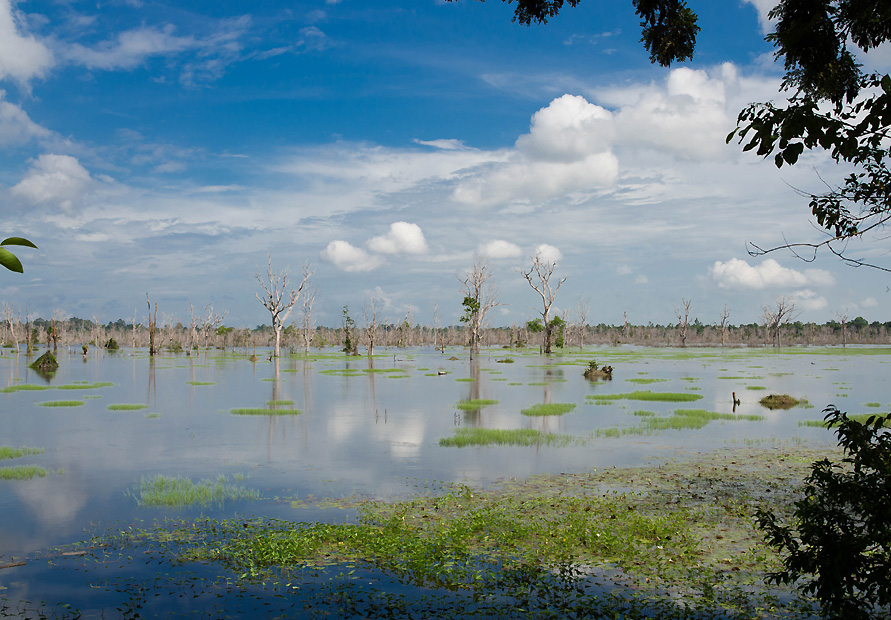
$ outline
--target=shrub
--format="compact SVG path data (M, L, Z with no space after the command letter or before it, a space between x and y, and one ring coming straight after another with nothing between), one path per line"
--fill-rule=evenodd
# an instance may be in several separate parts
M891 602L891 519L891 438L882 416L870 416L864 423L851 419L831 405L825 409L827 426L834 429L845 454L841 464L824 459L813 463L803 489L803 498L794 504L793 517L794 527L779 522L775 514L765 508L757 511L757 521L768 542L785 554L782 570L769 574L768 580L778 583L791 583L801 580L798 588L819 598L825 617L857 620L887 616Z

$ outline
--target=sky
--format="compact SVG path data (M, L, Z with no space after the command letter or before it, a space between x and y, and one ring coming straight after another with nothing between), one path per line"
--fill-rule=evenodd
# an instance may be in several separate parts
M805 153L796 166L779 168L725 140L742 108L755 101L781 101L782 70L767 42L769 0L690 1L702 25L693 61L664 68L650 64L630 0L584 0L541 27L512 24L512 7L495 0L340 0L164 3L138 0L0 2L0 236L27 236L39 249L16 248L25 274L0 273L0 302L32 315L146 321L148 292L162 320L189 322L189 306L227 311L226 325L248 328L271 321L256 296L268 265L297 279L308 264L316 324L338 326L344 304L362 326L362 308L374 301L384 321L447 324L457 324L464 295L460 281L477 260L488 264L500 304L488 316L490 326L520 324L538 315L541 300L521 275L537 253L556 262L555 279L565 277L554 307L573 321L586 306L589 323L671 324L687 299L694 318L716 324L726 306L732 324L760 322L764 307L783 297L794 302L798 320L824 322L842 316L891 321L889 277L879 270L848 267L826 253L807 263L786 251L751 257L747 247L822 240L801 192L819 192L845 174L822 153ZM887 263L885 238L850 244L851 256ZM891 54L884 46L860 61L887 71Z

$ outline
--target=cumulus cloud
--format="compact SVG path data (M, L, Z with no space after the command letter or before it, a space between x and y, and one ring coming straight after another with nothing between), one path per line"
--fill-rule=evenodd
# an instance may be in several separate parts
M25 198L34 204L56 204L66 210L79 203L83 197L89 190L93 182L88 171L73 157L66 155L45 154L32 161L32 165L25 178L12 188L12 192Z
M512 243L502 240L494 240L480 245L477 252L481 257L493 259L511 258L515 258L522 255L522 251L520 247Z
M708 271L712 278L717 281L719 287L724 289L741 288L759 290L784 287L827 286L834 284L834 279L829 272L818 269L808 269L801 271L783 267L775 259L767 259L755 266L749 265L746 261L734 258L726 262L716 261Z
M542 108L533 115L529 133L518 138L516 142L517 149L535 160L570 162L581 160L592 154L608 150L612 139L611 113L602 107L590 103L582 97L566 94L550 103L546 108Z
M873 308L878 306L877 300L873 297L866 297L861 301L859 305L864 308Z
M427 244L422 231L418 225L401 221L390 224L390 231L385 235L371 238L366 245L371 251L383 254L421 254L427 251Z
M375 269L383 263L382 258L370 255L364 249L358 248L343 240L335 240L330 242L327 246L320 254L321 258L332 263L337 267L342 270L350 272L361 272L370 271Z
M50 131L33 122L26 112L19 107L4 100L5 92L0 89L0 146L24 143L35 138L47 138L53 135Z
M562 260L563 256L559 249L554 246L547 244L540 244L536 249L535 256L537 256L545 263L556 263Z
M0 0L0 79L11 78L25 84L29 79L43 77L54 64L53 54L44 44L29 34L20 34L23 21L22 14L13 7L11 0Z
M821 296L809 289L794 292L790 297L795 306L796 310L811 311L821 310L827 307L828 303L825 297Z

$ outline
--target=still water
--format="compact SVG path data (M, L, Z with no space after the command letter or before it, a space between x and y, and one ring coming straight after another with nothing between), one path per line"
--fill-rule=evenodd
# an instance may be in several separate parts
M887 381L891 348L689 349L620 347L571 350L548 358L529 351L490 350L471 362L465 350L389 349L374 357L348 357L332 350L268 361L266 350L252 363L248 354L217 351L148 357L145 351L58 351L60 368L48 379L27 368L33 359L4 352L0 364L0 428L0 446L41 448L44 452L0 461L0 467L35 465L47 473L29 480L0 480L0 566L25 561L26 566L0 569L0 596L42 601L58 596L47 570L26 563L47 549L79 540L104 524L152 521L169 517L255 515L294 520L342 520L351 518L349 511L319 507L314 498L404 498L428 481L458 482L479 486L504 478L638 464L736 445L773 445L784 442L834 446L832 433L798 423L822 418L821 408L831 403L852 414L889 411ZM225 477L259 494L260 498L200 508L158 508L139 505L139 481L161 474L198 480ZM442 447L439 440L453 436L457 427L536 430L573 436L571 445ZM602 432L638 426L643 415L668 416L679 407L760 416L760 420L716 420L700 428L629 434ZM688 403L617 399L599 405L588 395L629 393L637 390L694 394L702 398ZM786 393L811 403L785 411L770 411L757 402L770 393ZM614 380L590 382L582 376L587 362L594 359L615 366ZM569 403L577 406L565 415L529 416L520 412L539 403ZM234 415L238 408L297 409L292 415ZM458 408L459 401L485 398L496 402L476 409ZM78 401L74 406L46 406L57 401ZM742 401L733 409L732 392ZM114 405L134 405L119 411Z

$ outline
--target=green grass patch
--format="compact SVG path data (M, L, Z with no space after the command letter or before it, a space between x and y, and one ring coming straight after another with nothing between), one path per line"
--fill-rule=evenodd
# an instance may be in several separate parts
M236 408L230 410L229 414L245 416L273 416L296 415L303 414L302 410L290 408L279 409L265 408Z
M215 382L199 381L193 381L189 380L191 381L186 381L186 384L196 386L206 386L215 385Z
M38 406L47 407L74 407L86 405L84 401L74 400L61 400L59 401L48 401L37 403Z
M872 408L880 408L882 407L881 403L877 402L869 402L864 404L865 407Z
M570 435L547 433L531 429L501 429L467 428L462 427L455 430L455 434L451 437L440 439L439 445L443 447L457 447L501 445L514 446L538 446L542 445L555 446L566 446L574 440Z
M279 406L286 406L295 404L293 400L270 400L266 401L266 405L270 407Z
M662 382L666 382L668 380L663 378L641 377L634 377L626 379L627 382L638 384L650 384Z
M693 402L704 397L698 394L643 391L635 391L630 393L610 394L590 394L585 397L595 402L606 402L620 400L655 401L662 402Z
M60 385L55 389L66 390L83 390L96 389L114 386L113 382L79 382Z
M14 466L0 467L0 480L29 480L35 477L42 478L46 476L46 470L40 467L28 465L30 466Z
M472 378L456 378L455 381L460 382L473 382L476 380Z
M228 482L227 478L221 475L215 480L202 480L196 483L186 477L170 477L159 475L152 478L142 478L136 492L130 494L135 496L139 505L147 507L159 506L164 507L186 507L193 506L208 507L213 505L220 506L226 501L245 499L259 499L259 493Z
M454 406L461 410L476 410L488 406L496 404L500 401L492 399L470 399L468 400L461 400Z
M0 389L0 393L11 393L23 391L41 391L51 389L53 388L51 386L31 384L16 384L18 385L13 385Z
M787 394L772 394L761 399L759 402L762 406L772 410L779 409L789 409L805 401L800 401Z
M746 386L746 390L750 390L760 391L768 389L765 386L753 385L749 386Z
M116 404L111 404L106 408L110 411L135 411L140 410L147 409L149 405L148 404L134 403L120 403Z
M876 413L870 413L866 414L853 414L847 415L848 419L856 421L864 425L869 419L873 417L881 419L888 419L891 414L885 413L880 414ZM799 427L821 427L828 428L825 420L805 420L797 422Z
M557 416L566 414L576 408L576 403L540 403L528 408L520 410L522 414L528 416Z
M26 447L16 448L9 446L0 446L0 460L20 458L26 456L35 455L44 453L44 448L34 448Z

